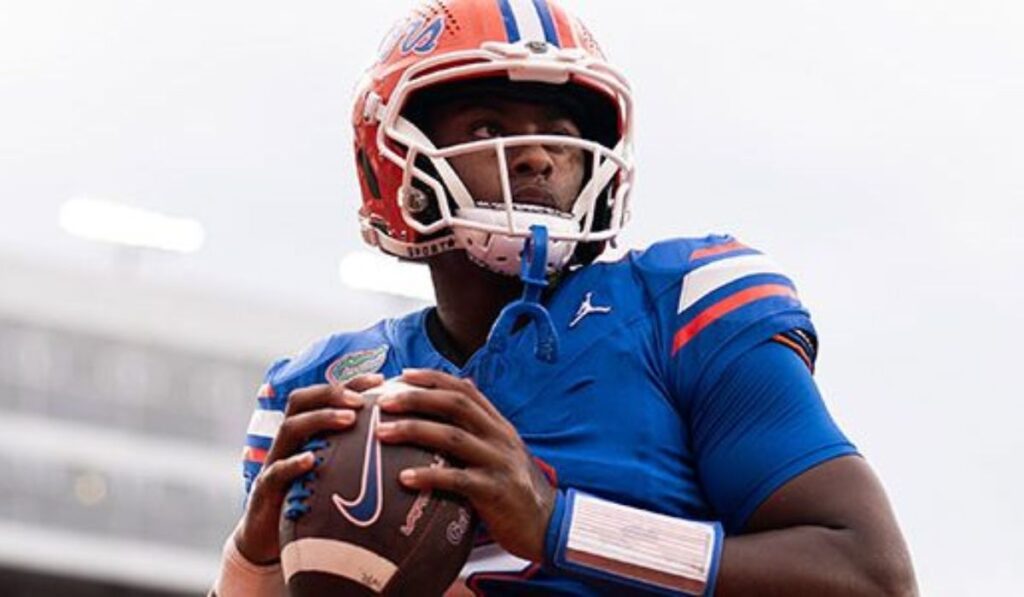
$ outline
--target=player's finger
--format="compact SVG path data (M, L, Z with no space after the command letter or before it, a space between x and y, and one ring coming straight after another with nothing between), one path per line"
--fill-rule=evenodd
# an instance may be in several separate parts
M300 450L303 445L314 435L327 431L347 429L355 423L357 414L354 410L348 409L325 408L309 412L306 412L286 417L280 427L268 453L267 462L272 463L280 459L287 458Z
M381 385L384 381L384 376L378 373L371 373L367 374L360 374L342 385L348 389L359 393L364 392L369 389Z
M399 481L410 489L421 490L435 490L448 491L465 496L472 502L486 498L487 490L490 486L486 477L477 470L449 467L422 467L405 469L399 473Z
M244 516L235 536L236 545L249 561L260 564L269 564L278 559L280 552L278 544L278 526L282 506L291 483L297 478L313 469L316 457L311 453L305 452L266 466L257 477L250 494Z
M272 463L264 468L256 478L249 500L249 507L254 516L265 516L268 512L272 514L276 525L277 518L286 493L290 485L296 478L312 469L315 461L315 455L311 452L302 452Z
M414 385L430 388L435 388L464 393L476 402L487 412L495 416L501 416L497 409L479 390L471 380L456 377L441 371L426 369L404 369L400 379Z
M434 449L451 456L469 465L480 466L490 466L502 460L502 454L492 445L478 438L465 430L455 426L437 422L414 419L402 419L378 424L376 431L378 439L387 443L407 443Z
M365 402L360 395L361 391L382 383L384 377L377 375L375 376L360 376L343 385L316 384L298 389L289 394L286 410L286 416L323 408L332 407L338 408L342 407L356 409L361 408Z
M467 430L478 433L487 433L491 419L478 402L460 392L432 389L412 389L398 392L382 399L379 403L383 412L394 413L418 413L450 421Z

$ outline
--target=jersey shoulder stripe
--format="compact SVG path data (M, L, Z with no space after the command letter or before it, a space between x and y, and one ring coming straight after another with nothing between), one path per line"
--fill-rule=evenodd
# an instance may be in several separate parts
M695 248L689 257L689 262L694 262L713 257L744 251L752 250L737 240L727 237L719 237L711 240L711 244L698 248Z
M715 260L710 260L690 271L683 277L677 314L681 314L712 292L742 278L758 274L768 274L783 275L780 267L768 257L760 253L729 254Z
M674 239L658 243L632 257L634 276L640 281L657 318L658 345L673 384L679 397L693 397L711 385L736 357L760 343L771 341L777 335L802 349L801 359L814 364L814 329L808 312L802 304L796 286L781 266L768 256L728 235L714 235L695 239ZM807 340L786 334L791 331L804 331Z
M671 352L673 357L706 328L750 304L773 297L790 301L798 308L799 302L794 284L784 275L781 267L767 256L734 240L728 240L719 244L694 251L691 255L691 264L696 256L698 262L682 276L676 313L677 328L673 336Z
M798 304L796 292L792 287L784 283L770 284L760 284L737 290L699 312L687 323L680 328L673 337L672 353L673 357L702 331L722 318L743 307L757 301L771 297L781 297L790 299Z
M245 447L243 453L243 460L261 463L265 461L267 453L284 419L284 412L277 410L268 410L259 406L252 414L246 434Z
M245 446L243 450L243 461L247 463L253 463L261 465L265 463L267 457L268 449L263 449L250 446Z
M254 411L249 423L247 430L247 435L256 437L273 438L284 419L284 412L276 410L268 410L259 408Z

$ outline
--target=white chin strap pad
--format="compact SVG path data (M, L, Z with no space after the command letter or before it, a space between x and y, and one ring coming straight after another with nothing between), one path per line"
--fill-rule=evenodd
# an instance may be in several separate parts
M481 231L461 226L452 226L457 246L465 250L470 259L485 268L503 275L519 276L521 268L521 255L527 237ZM551 235L579 233L579 225L572 217L517 210L512 213L515 230L526 232L533 225L544 225ZM561 271L569 261L577 245L576 241L549 239L546 268L548 275ZM458 209L458 218L495 226L508 226L508 216L504 209L480 207L463 207Z

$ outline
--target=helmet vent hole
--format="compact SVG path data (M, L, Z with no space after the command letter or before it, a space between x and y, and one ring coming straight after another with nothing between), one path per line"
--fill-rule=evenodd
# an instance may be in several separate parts
M437 0L437 4L443 13L445 18L446 30L450 25L449 33L453 34L461 32L461 27L458 21L451 12L448 7L446 2L443 0Z

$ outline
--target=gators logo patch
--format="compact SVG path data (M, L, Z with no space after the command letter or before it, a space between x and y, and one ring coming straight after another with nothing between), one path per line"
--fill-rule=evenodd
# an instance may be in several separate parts
M342 356L333 362L326 370L325 376L327 381L332 384L343 384L360 375L378 372L386 362L389 346L384 345L377 348L350 353Z

